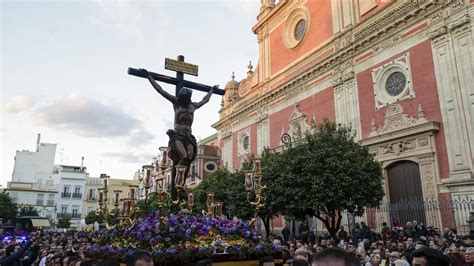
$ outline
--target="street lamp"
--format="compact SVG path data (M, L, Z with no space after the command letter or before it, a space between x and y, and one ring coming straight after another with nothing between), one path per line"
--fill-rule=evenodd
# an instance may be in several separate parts
M251 206L255 208L255 217L251 220L250 225L255 228L256 219L261 208L265 206L265 199L262 195L262 191L267 187L262 185L261 166L261 160L257 158L253 162L253 170L244 171L245 177L245 189L247 196L247 200ZM253 202L250 198L253 193L255 195L255 199Z

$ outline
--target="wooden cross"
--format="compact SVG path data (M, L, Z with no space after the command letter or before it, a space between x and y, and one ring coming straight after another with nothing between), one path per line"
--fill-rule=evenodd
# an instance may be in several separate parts
M164 82L170 84L176 85L175 96L177 96L180 89L184 87L205 92L209 92L209 90L213 87L206 85L186 80L184 80L184 74L188 74L196 76L198 75L198 67L199 66L184 62L184 56L179 55L176 60L165 58L165 69L176 71L176 78L171 77L153 72L149 72L152 78L158 81ZM139 77L144 78L148 78L148 74L140 69L132 68L128 68L128 74ZM216 88L213 90L213 94L224 95L224 90Z

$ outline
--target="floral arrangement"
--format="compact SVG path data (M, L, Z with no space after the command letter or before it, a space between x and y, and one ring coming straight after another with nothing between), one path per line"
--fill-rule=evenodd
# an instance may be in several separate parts
M113 254L121 260L136 249L148 250L153 256L157 264L166 265L173 265L184 264L204 258L210 258L215 259L225 257L225 260L241 260L279 253L280 247L273 246L264 242L255 230L251 229L246 222L221 219L217 217L199 216L184 213L160 215L157 210L144 218L140 218L136 226L131 229L124 227L116 227L108 231L103 231L101 239L91 248L90 252L95 255L106 254Z

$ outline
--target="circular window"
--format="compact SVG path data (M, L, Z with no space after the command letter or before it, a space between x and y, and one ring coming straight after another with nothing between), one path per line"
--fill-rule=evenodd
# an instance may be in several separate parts
M204 167L206 172L211 173L216 171L217 169L217 164L214 162L210 161L206 163L205 163Z
M306 8L300 8L292 12L289 16L286 22L285 28L283 32L283 42L287 48L292 49L298 46L305 38L307 32L310 25L310 21L309 12Z
M297 41L301 41L302 37L303 38L306 28L306 20L302 19L301 20L300 19L296 25L294 32L294 37Z
M385 84L385 88L387 92L390 96L396 96L402 93L406 87L407 81L406 76L401 72L397 71L392 73L388 76Z
M249 136L245 136L242 141L242 146L245 151L248 151L250 144Z

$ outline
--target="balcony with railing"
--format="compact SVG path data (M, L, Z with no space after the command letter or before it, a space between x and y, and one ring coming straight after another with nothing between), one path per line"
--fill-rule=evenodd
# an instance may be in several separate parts
M62 218L66 216L70 216L71 218L71 214L69 213L57 213L57 217L58 219Z
M47 205L49 206L53 206L54 204L54 200L47 200Z
M62 192L61 194L61 198L71 198L71 193L69 192Z
M77 199L82 199L82 193L73 193L72 196L72 198Z
M72 213L71 216L71 218L76 219L80 219L81 218L81 214L79 213Z
M36 201L36 205L42 206L43 204L43 199L37 199Z
M86 199L88 201L96 201L96 196L94 195L89 194Z

